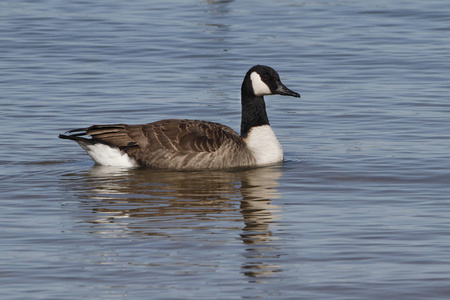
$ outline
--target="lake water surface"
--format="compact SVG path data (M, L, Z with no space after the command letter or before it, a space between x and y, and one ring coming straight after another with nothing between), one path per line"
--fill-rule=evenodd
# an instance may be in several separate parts
M0 292L2 299L446 299L450 297L450 13L447 0L417 1L255 1L39 1L1 1L0 6ZM96 166L77 144L56 137L67 130L97 124L123 123L140 124L167 118L193 118L219 122L240 130L240 85L247 70L254 64L268 64L277 70L286 86L303 95L301 99L277 96L266 97L269 119L284 149L286 161L281 165L242 171L177 172L142 169L131 170Z

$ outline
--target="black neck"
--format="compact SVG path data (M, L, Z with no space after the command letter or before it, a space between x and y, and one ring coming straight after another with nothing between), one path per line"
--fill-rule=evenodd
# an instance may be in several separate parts
M252 127L264 125L269 125L269 121L267 116L264 98L261 96L255 96L251 87L250 86L250 90L244 88L245 81L242 88L241 102L242 107L241 128L241 136L245 138Z

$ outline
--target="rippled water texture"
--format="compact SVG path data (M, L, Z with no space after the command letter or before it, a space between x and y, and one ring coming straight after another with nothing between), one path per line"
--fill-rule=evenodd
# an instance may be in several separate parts
M2 299L416 299L448 299L450 292L450 223L449 118L450 14L447 1L195 1L41 1L0 1L0 264L0 292ZM244 74L253 64L267 64L278 70L285 85L302 95L301 100L278 96L266 97L270 121L285 151L286 161L281 165L244 171L174 172L142 169L130 170L96 166L76 143L56 138L66 130L97 124L123 123L140 124L167 118L193 118L220 122L240 130L240 87Z

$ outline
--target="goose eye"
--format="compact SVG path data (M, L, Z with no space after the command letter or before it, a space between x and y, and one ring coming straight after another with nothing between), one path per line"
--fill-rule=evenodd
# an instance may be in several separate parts
M264 74L263 77L264 80L268 80L269 79L269 75L268 74Z

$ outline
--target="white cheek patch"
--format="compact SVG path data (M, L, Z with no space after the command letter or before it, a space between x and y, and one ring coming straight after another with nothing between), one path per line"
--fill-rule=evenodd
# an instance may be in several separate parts
M260 76L257 72L252 72L250 76L251 82L252 80L252 85L254 93L256 96L271 95L272 93L266 83L263 82Z

